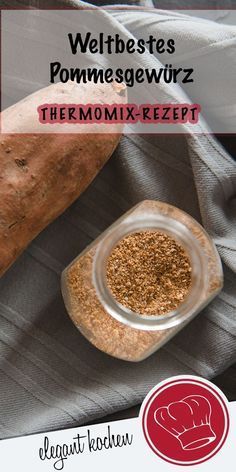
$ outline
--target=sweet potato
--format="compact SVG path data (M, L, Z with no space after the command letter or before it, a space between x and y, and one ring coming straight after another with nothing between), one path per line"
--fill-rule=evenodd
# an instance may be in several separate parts
M67 134L58 132L60 125L51 125L48 134L42 134L43 125L38 122L37 106L47 103L124 103L126 99L126 92L124 88L111 84L98 85L92 83L80 85L71 83L53 85L37 92L2 112L4 125L10 131L6 134L2 134L0 141L0 276L6 271L27 246L43 229L66 209L87 187L111 155L118 143L122 130L122 125L111 124L67 125L75 127L80 126L79 133L73 127L73 133ZM101 133L101 129L108 129L108 133Z

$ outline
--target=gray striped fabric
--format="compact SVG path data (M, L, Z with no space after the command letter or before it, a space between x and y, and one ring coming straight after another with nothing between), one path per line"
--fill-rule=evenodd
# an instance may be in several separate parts
M236 167L232 158L212 136L141 136L124 136L117 150L109 162L87 190L70 208L37 238L0 281L0 434L1 438L82 424L140 403L147 391L159 381L172 375L191 373L212 378L230 368L231 383L227 374L223 374L217 380L232 397L235 390L235 368L231 367L236 361L236 319L235 315L236 301L236 239L235 235L236 211ZM131 364L108 357L91 346L79 333L68 318L60 292L60 274L64 267L97 236L125 211L144 198L160 199L180 207L202 222L216 242L224 264L225 278L224 290L198 317L160 351L138 364ZM118 19L135 34L137 18L131 11L120 16L116 12L112 20L119 29Z

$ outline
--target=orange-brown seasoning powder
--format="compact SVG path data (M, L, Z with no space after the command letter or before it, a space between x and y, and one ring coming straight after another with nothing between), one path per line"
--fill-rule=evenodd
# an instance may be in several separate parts
M180 303L183 302L188 293L191 283L191 266L189 257L184 249L175 239L164 233L150 230L146 230L130 234L123 238L112 251L107 262L107 284L114 298L121 304L136 313L150 315L163 315L177 308Z

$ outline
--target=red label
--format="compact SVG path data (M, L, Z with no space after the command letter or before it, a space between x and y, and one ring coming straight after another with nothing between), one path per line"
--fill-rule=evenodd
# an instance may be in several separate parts
M142 423L145 439L152 450L163 459L169 462L179 465L196 465L209 459L215 455L222 447L226 439L229 428L229 416L227 408L227 401L223 394L211 383L202 379L190 376L185 378L180 376L163 382L153 389L144 401L141 411Z

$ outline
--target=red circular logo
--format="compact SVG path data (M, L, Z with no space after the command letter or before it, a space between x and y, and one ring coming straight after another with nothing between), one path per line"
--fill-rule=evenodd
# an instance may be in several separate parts
M179 465L196 465L209 459L215 455L222 447L226 439L229 428L229 416L227 408L227 400L219 389L206 380L191 376L186 377L178 376L167 380L161 383L152 390L145 399L140 412L143 430L147 443L154 452L163 459L169 462Z

